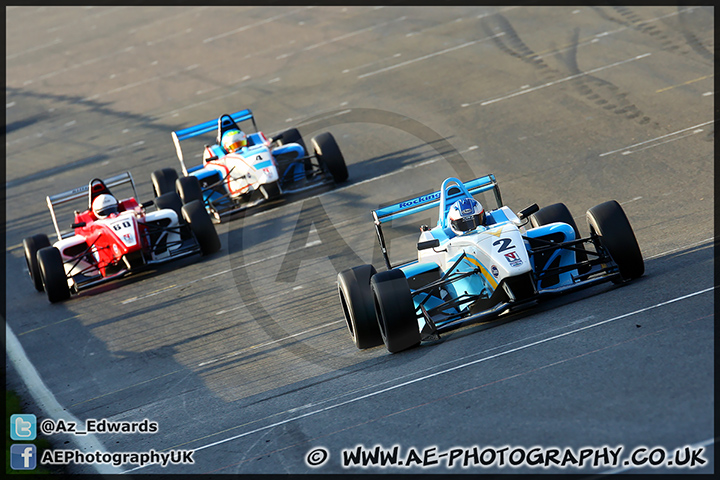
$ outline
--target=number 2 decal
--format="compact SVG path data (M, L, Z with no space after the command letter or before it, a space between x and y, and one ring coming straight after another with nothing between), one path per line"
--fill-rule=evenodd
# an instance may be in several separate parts
M511 246L512 240L508 238L502 238L493 243L493 246L497 246L500 245L498 249L498 252L502 252L516 247L512 244Z

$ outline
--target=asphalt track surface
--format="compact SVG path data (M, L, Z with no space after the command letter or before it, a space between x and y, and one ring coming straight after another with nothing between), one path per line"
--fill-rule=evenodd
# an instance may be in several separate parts
M268 7L106 7L7 7L6 12L6 263L7 385L35 400L31 409L40 418L158 422L155 434L53 435L57 448L107 452L193 450L193 465L100 467L71 464L70 472L122 471L126 473L495 473L714 472L714 284L713 280L714 14L713 7ZM360 352L350 341L337 295L336 272L366 262L383 269L369 212L381 205L436 189L446 176L473 177L495 173L506 204L516 211L532 203L565 202L586 234L585 210L612 198L621 203L633 226L647 265L644 277L623 286L605 284L555 299L512 317L447 333L440 341L391 356L383 346ZM53 230L44 197L130 170L142 201L151 199L150 173L161 167L179 167L169 132L249 107L267 135L297 125L306 138L328 130L336 137L348 164L350 178L344 185L291 198L218 225L223 250L207 258L193 257L83 293L53 306L29 282L21 245L23 237ZM692 470L661 466L636 470L622 464L545 469L524 464L448 468L447 455L432 467L343 468L342 451L360 446L434 452L430 457L457 447L623 448L622 460L635 448L701 448L706 464ZM394 226L390 249L403 258L417 239L417 225L436 221L429 217ZM314 469L305 458L322 446L330 458Z

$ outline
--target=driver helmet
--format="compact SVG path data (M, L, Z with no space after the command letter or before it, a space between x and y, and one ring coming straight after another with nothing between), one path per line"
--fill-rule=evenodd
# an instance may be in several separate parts
M92 203L92 208L93 212L98 219L104 218L111 214L118 212L118 202L114 196L107 194L101 194L94 199Z
M245 133L240 130L234 129L225 132L222 137L221 144L224 149L229 153L232 153L247 145L247 141Z
M473 230L479 226L484 224L485 220L485 213L481 204L476 200L472 198L464 198L455 202L450 208L448 216L448 221L452 230L457 234L461 234Z

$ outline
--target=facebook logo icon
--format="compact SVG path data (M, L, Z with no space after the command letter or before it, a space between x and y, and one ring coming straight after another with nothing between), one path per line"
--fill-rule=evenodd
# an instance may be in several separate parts
M11 468L14 470L31 470L35 469L37 464L36 456L36 449L35 445L29 444L14 444L10 446Z
M33 414L16 414L11 415L10 424L10 435L12 440L23 440L27 441L36 439L36 416Z

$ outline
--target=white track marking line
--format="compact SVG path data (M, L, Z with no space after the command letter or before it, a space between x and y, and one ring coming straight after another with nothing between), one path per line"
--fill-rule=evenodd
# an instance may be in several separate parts
M706 125L714 123L714 119L697 125L676 131L662 136L651 139L628 146L618 149L600 154L599 156L602 157L616 153L620 152L624 152L639 146L647 144L651 142L655 142L659 140L691 130L697 129Z
M420 377L362 395L319 409L299 415L217 441L192 449L196 452L235 440L259 432L315 415L346 405L353 403L413 384L426 381L430 378L446 374L454 371L536 346L618 320L649 311L665 306L712 291L716 287L709 287L704 289L663 302L620 315L566 332L520 346L436 372L428 374L424 374ZM145 467L140 466L127 471L131 472Z
M48 417L57 420L62 419L66 421L75 422L78 426L85 425L66 409L61 406L42 380L38 372L28 358L21 344L6 321L6 354L25 384L38 407ZM98 451L109 452L95 434L89 433L83 436L71 435L73 441L77 443L79 449L86 453ZM112 474L125 473L121 467L113 467L112 464L91 464L99 474Z
M378 24L344 34L333 38L329 40L318 43L302 48L301 51L303 52L307 51L339 41L382 27L389 25L393 23L400 22L407 19L406 15L392 20Z
M202 43L209 43L226 37L232 35L242 32L249 29L269 23L281 18L293 15L300 11L304 9L313 8L312 6L301 9L296 9L290 12L283 13L257 22L252 24L249 24L227 32L211 37L204 39Z
M715 239L711 237L691 244L679 247L657 254L647 257L645 257L645 261L651 259L664 256L674 252L687 249L692 248L696 246L701 245L704 243L714 241Z
M6 61L16 58L23 55L56 45L62 42L62 39L58 38L49 43L24 50L24 51L9 55L6 56Z
M625 64L650 56L652 53L646 53L628 59L610 64L577 74L573 75L541 85L535 87L523 89L510 94L489 100L483 100L461 104L461 107L467 107L480 104L480 106L484 106L515 97L536 91L568 81L617 66Z
M359 75L357 78L360 79L364 78L388 71L398 68L420 61L440 55L463 48L501 36L502 36L506 33L501 32L492 36L468 42L436 52L413 59L374 71Z

